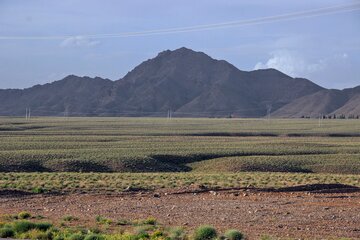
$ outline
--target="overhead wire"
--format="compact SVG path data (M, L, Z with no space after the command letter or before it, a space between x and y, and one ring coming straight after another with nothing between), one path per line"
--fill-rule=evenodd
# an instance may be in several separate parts
M244 26L264 24L283 21L300 19L320 16L345 12L348 12L360 10L360 2L343 5L338 5L314 9L270 16L264 17L241 20L209 24L170 28L158 29L142 31L126 32L102 34L87 34L65 35L43 36L0 36L0 40L63 40L76 37L96 39L103 38L120 38L129 37L150 36L168 34L182 33L212 30Z

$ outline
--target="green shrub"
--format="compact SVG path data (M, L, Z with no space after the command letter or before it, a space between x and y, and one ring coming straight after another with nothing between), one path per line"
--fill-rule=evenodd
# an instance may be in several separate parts
M119 219L116 224L119 225L131 225L131 222L127 220L123 219Z
M37 223L36 225L36 229L40 230L41 231L46 231L52 227L52 224L44 222L42 223Z
M175 227L175 228L170 229L168 235L170 239L175 240L181 240L186 239L186 234L183 228L179 227Z
M151 234L151 238L154 239L160 238L160 237L164 236L164 234L161 230L157 230L155 231Z
M69 221L67 222L75 221L79 220L79 218L69 215L63 217L63 221Z
M237 230L233 229L229 230L227 230L224 235L226 239L233 240L240 240L244 239L244 237L242 233Z
M99 228L95 227L94 228L90 228L90 232L96 234L100 234L101 232L101 230Z
M54 237L53 240L63 240L66 238L62 237L64 236L58 235Z
M156 225L157 221L154 217L150 217L148 218L142 222L144 223L142 224L152 225Z
M138 227L134 229L134 234L136 239L148 239L150 237L147 231L148 229L149 231L149 228L145 226L141 226L143 227Z
M112 220L110 219L105 218L99 215L97 216L96 216L95 220L100 224L111 224L112 222Z
M8 227L4 227L6 228L1 228L0 231L0 238L9 238L14 236L15 234L14 230Z
M46 233L37 229L33 229L21 235L21 238L29 239L44 240L49 240L53 239Z
M137 240L138 239L148 239L150 237L148 233L147 232L143 232L136 235Z
M215 229L211 226L199 226L195 231L194 236L194 240L211 240L216 238L217 237L217 233Z
M28 221L19 221L14 223L13 228L16 233L24 233L28 231L36 228L36 224L33 223Z
M84 239L85 240L104 240L104 237L98 234L91 234L87 235Z
M25 211L23 211L19 213L18 216L19 219L27 219L31 217L31 214Z
M84 236L82 234L78 233L75 233L71 235L67 238L70 240L84 240Z
M45 193L46 191L44 188L40 187L37 187L33 188L32 192L38 194Z

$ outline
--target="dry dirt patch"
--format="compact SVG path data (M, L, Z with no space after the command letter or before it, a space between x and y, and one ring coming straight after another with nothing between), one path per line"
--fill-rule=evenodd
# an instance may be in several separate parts
M251 239L256 239L265 234L273 236L315 239L348 237L349 238L360 239L360 195L358 191L330 193L302 191L298 192L285 192L261 191L245 189L212 190L194 191L202 189L201 185L190 189L166 189L155 192L131 191L120 194L77 194L55 195L18 195L6 194L0 196L0 214L10 213L14 214L24 210L45 216L55 222L59 222L62 217L69 214L79 217L81 225L90 225L95 224L95 216L99 215L116 220L121 219L133 220L138 219L144 219L150 216L156 217L161 224L175 226L182 226L191 229L203 224L211 224L221 230L232 228L240 229Z

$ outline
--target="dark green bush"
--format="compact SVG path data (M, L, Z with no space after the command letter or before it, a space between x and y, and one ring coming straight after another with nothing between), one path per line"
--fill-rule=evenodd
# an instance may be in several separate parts
M27 219L31 217L31 214L25 211L23 211L19 213L18 216L19 219Z
M36 224L28 221L17 221L19 222L15 222L13 226L14 231L18 233L24 233L32 229L35 229L36 228Z
M226 239L233 240L240 240L244 239L244 237L242 233L237 230L233 229L229 230L227 230L224 235Z
M40 230L41 231L46 231L52 227L52 224L44 222L42 223L37 223L36 225L36 229Z
M194 240L211 240L216 238L217 237L217 233L215 229L211 226L199 226L195 231L194 236Z
M6 228L1 228L0 231L0 238L9 238L14 236L15 234L14 230L8 227L4 227Z

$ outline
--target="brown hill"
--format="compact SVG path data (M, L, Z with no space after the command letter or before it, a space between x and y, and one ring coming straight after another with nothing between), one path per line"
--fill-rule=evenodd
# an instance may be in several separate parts
M331 115L335 114L338 115L343 114L347 116L352 115L360 115L360 87L359 87L349 89L339 90L330 89L330 90L325 89L315 93L297 99L277 110L272 115L276 117L314 117L316 118L323 115Z

